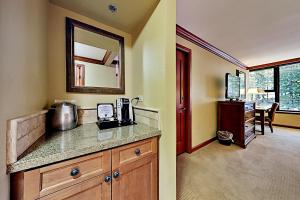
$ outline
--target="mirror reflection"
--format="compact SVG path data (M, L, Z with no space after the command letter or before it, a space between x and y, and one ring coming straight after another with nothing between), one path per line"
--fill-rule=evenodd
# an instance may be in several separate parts
M119 41L76 27L74 29L74 56L75 86L80 87L102 87L119 88L120 86L119 75L120 71L119 66L119 54L120 50Z
M67 18L66 34L67 42L67 91L72 92L92 93L113 94L125 94L124 77L124 38L109 32L69 18Z

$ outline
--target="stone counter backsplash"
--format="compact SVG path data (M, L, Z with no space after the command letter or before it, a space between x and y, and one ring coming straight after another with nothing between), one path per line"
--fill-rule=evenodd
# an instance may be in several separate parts
M14 119L8 120L7 125L7 135L6 139L7 153L6 151L7 157L7 164L10 164L16 162L18 157L40 138L46 131L46 117L47 109L39 112L25 116L19 117Z

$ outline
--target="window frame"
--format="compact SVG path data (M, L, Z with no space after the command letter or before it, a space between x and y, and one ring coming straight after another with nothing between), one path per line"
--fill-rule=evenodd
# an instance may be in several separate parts
M264 68L253 69L249 68L249 73L251 72L263 70L269 69L273 69L274 71L274 89L272 90L263 90L266 92L275 92L275 102L280 102L280 67L288 65L295 64L299 63L300 64L299 60L298 62L294 62L281 64L273 66L263 67ZM280 108L280 103L279 106L276 111L276 112L280 113L289 114L300 114L300 111L282 110ZM249 80L250 82L250 79Z
M273 70L274 78L273 89L272 90L268 89L270 90L263 90L266 92L273 92L277 93L275 92L277 89L277 87L275 83L278 81L276 80L275 82L276 77L275 79L275 69L272 67L266 67L268 68L257 69L251 70L250 68L249 72L249 76L250 76L250 72L259 71L261 71L269 69L273 69L274 71ZM249 80L250 82L250 77ZM249 84L250 86L250 83Z

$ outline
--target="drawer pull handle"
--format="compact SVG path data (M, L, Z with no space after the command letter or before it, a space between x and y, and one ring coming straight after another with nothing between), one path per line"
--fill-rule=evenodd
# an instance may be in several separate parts
M138 148L136 150L135 148L135 153L138 157L141 153L141 150Z
M119 171L115 171L114 173L113 171L113 178L116 178L114 179L119 178L120 174L120 172Z
M107 184L108 183L111 181L111 176L105 176L104 180Z
M73 177L76 177L80 172L79 168L73 168L71 171L70 175Z

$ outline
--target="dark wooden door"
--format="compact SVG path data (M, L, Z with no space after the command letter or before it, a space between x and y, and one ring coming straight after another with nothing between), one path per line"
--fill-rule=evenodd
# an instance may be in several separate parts
M77 86L81 87L85 86L85 65L81 64L76 64L75 67L75 86Z
M186 112L187 100L186 102L187 86L187 67L188 61L186 53L178 49L176 51L176 122L177 146L176 150L177 154L178 155L184 152L185 152L186 146L186 116L187 118Z

